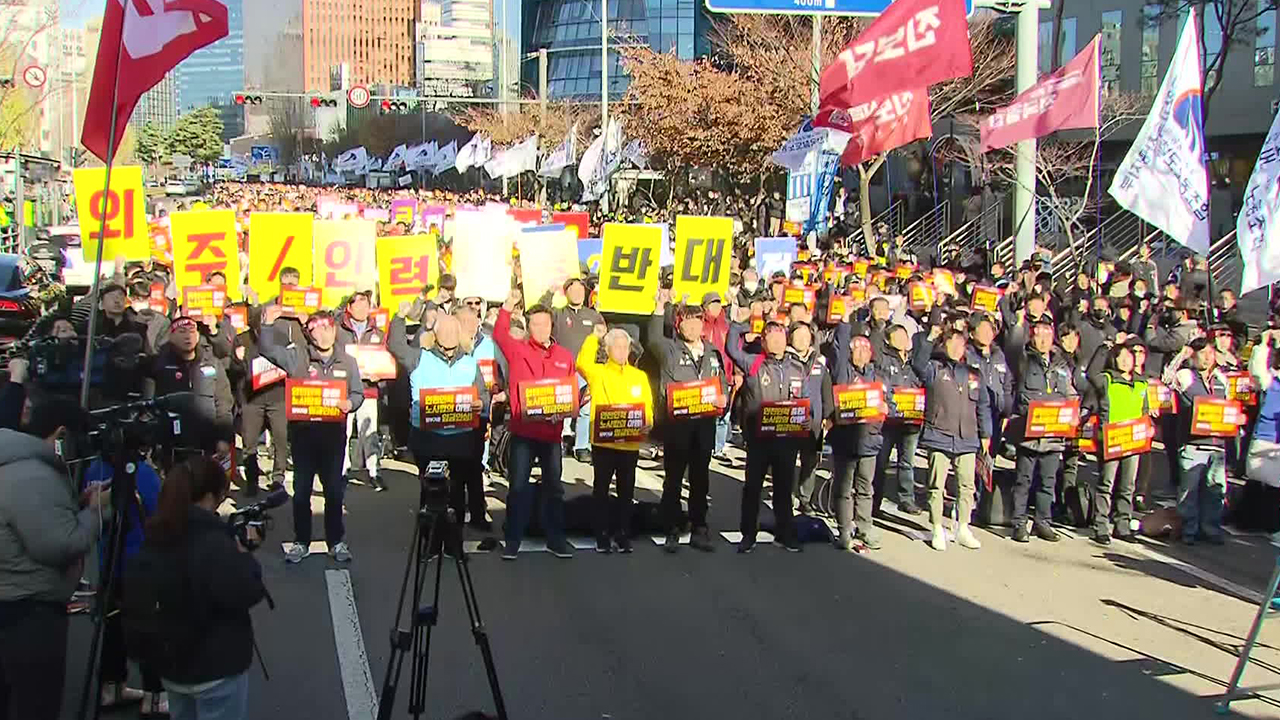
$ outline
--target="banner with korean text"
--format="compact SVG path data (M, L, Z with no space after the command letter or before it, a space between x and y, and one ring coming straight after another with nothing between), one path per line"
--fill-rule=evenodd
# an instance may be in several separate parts
M791 237L760 237L755 239L755 257L754 264L762 285L767 285L769 277L776 271L781 271L789 277L791 264L796 260L797 254L796 239Z
M439 286L439 268L436 237L429 234L409 236L384 237L377 239L376 249L378 272L379 306L395 313L402 302L412 302L427 285Z
M233 300L241 300L240 269L234 211L228 210L213 211L177 212L170 215L174 252L175 285L179 289L206 285L209 274L215 271L225 273L227 296Z
M127 260L146 260L150 255L150 236L145 207L146 196L143 188L142 169L138 166L120 166L111 168L111 187L104 197L105 168L84 168L74 170L73 179L84 260L91 264L96 261L99 235L103 234L102 221L106 217L105 242L102 254L104 268L121 255Z
M852 135L841 156L841 165L854 166L866 160L919 139L929 137L932 133L929 98L927 88L914 88L867 101L850 108L828 107L821 110L815 118L814 125L839 129Z
M314 283L322 292L322 300L325 307L338 308L343 299L357 291L374 289L377 282L376 245L376 223L366 220L317 220L314 224L314 251L313 255Z
M659 279L659 261L663 236L663 229L656 225L605 223L603 230L603 245L597 306L601 312L617 312L646 315L652 314L655 308Z
M682 216L676 217L675 228L674 274L672 292L673 297L678 300L687 295L690 304L700 304L707 293L715 292L724 299L728 291L730 270L733 263L733 219L728 217Z
M279 275L284 268L295 268L300 274L299 285L308 286L312 281L312 244L314 217L311 213L278 213L254 212L249 216L251 232L248 245L249 259L249 285L263 302L276 296L280 288Z
M982 152L1008 146L1021 141L1041 137L1060 130L1098 127L1100 75L1098 50L1101 38L1097 36L1067 64L1047 75L1016 97L1011 104L998 109L991 115L982 119L980 132Z

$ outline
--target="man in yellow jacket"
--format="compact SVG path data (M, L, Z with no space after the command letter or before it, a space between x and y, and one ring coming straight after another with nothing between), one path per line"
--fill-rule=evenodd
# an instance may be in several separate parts
M591 397L591 437L594 473L593 494L596 505L595 521L598 553L611 553L616 543L619 552L628 553L632 551L629 533L636 477L638 452L653 423L652 393L647 375L629 363L631 338L623 329L615 328L606 332L604 324L597 324L592 334L585 339L576 360L577 369L588 384ZM609 485L616 476L619 509L616 514L610 512ZM602 337L607 359L601 364L597 359Z

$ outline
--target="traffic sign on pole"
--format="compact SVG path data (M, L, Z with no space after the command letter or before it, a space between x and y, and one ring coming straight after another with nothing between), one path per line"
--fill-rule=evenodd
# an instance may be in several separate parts
M23 80L29 87L37 89L43 87L47 79L46 72L42 67L35 65L29 65L23 71L22 76Z
M370 92L366 86L360 85L354 85L348 91L348 101L351 106L355 108L364 108L369 104L371 97Z
M877 16L887 9L892 0L706 0L707 8L714 12L733 13L795 14L811 15L822 14L826 15ZM973 9L973 0L965 0L966 12L971 14Z

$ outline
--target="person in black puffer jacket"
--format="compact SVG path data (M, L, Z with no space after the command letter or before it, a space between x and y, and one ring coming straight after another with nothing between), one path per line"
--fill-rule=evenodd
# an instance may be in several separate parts
M833 479L835 483L835 507L839 533L835 543L838 549L851 550L854 537L853 523L856 519L856 536L870 550L881 548L880 533L872 523L874 484L878 457L883 444L884 417L867 422L844 424L838 422L838 399L833 398L827 413L830 428L828 439L833 451ZM885 378L878 367L872 363L872 347L867 328L859 323L855 330L847 320L837 326L834 343L836 360L830 373L836 386L857 383L879 383L885 387ZM886 403L889 395L886 387Z
M168 640L183 645L180 658L158 669L169 694L170 714L176 720L193 719L207 714L230 719L248 717L248 670L253 660L254 635L249 610L268 597L257 560L232 535L215 511L229 493L229 475L211 458L193 457L179 464L167 475L160 494L158 511L147 523L145 549L139 556L139 564L131 565L125 575L135 579L126 589L137 587L158 588L160 606L182 608L182 618L169 617L161 626ZM163 576L144 580L139 574L148 572ZM250 528L250 541L260 540ZM133 607L126 596L125 608ZM142 564L144 558L154 562Z

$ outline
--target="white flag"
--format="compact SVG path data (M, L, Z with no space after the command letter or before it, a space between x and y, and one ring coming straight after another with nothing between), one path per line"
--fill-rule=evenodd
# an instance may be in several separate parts
M446 171L454 168L456 162L457 152L457 144L455 140L439 150L436 156L433 169L433 175L437 176Z
M625 146L622 154L624 159L640 169L648 170L649 165L649 152L642 140L634 139Z
M438 152L436 140L432 142L415 146L409 149L406 154L405 162L407 169L412 170L432 169Z
M1202 121L1201 61L1198 50L1196 13L1193 7L1181 32L1176 50L1148 116L1115 175L1109 191L1119 204L1158 228L1198 254L1207 256L1209 252L1208 193L1205 159L1206 149Z
M476 134L458 151L455 166L459 173L464 173L468 168L485 165L491 159L492 153L491 139L481 134Z
M505 153L505 159L504 176L511 177L526 171L535 171L537 167L538 143L538 136L535 134L508 149Z
M600 197L607 190L609 178L620 168L624 151L622 128L616 119L611 118L605 132L595 138L584 154L578 171L579 177L585 187L583 199L592 199Z
M809 156L826 149L841 155L853 135L849 133L829 127L813 127L811 119L806 119L794 134L776 151L771 156L771 161L793 172L799 172Z
M597 173L597 169L601 163L605 138L603 132L591 142L583 155L578 168L578 177L585 187L589 189L591 180Z
M369 159L365 169L366 172L373 171L380 171L383 166L383 161L381 158L373 157Z
M1243 262L1241 295L1280 281L1280 115L1277 115L1265 140L1244 193L1242 209L1237 218L1237 241Z
M404 143L394 148L384 164L384 168L388 170L395 170L404 168L407 147Z
M547 177L558 177L563 169L572 165L576 161L577 145L576 122L571 128L569 133L558 147L544 159L542 166L539 171L539 175Z
M340 154L334 159L332 166L335 171L344 172L364 172L369 162L368 154L365 148L363 146L351 149Z

